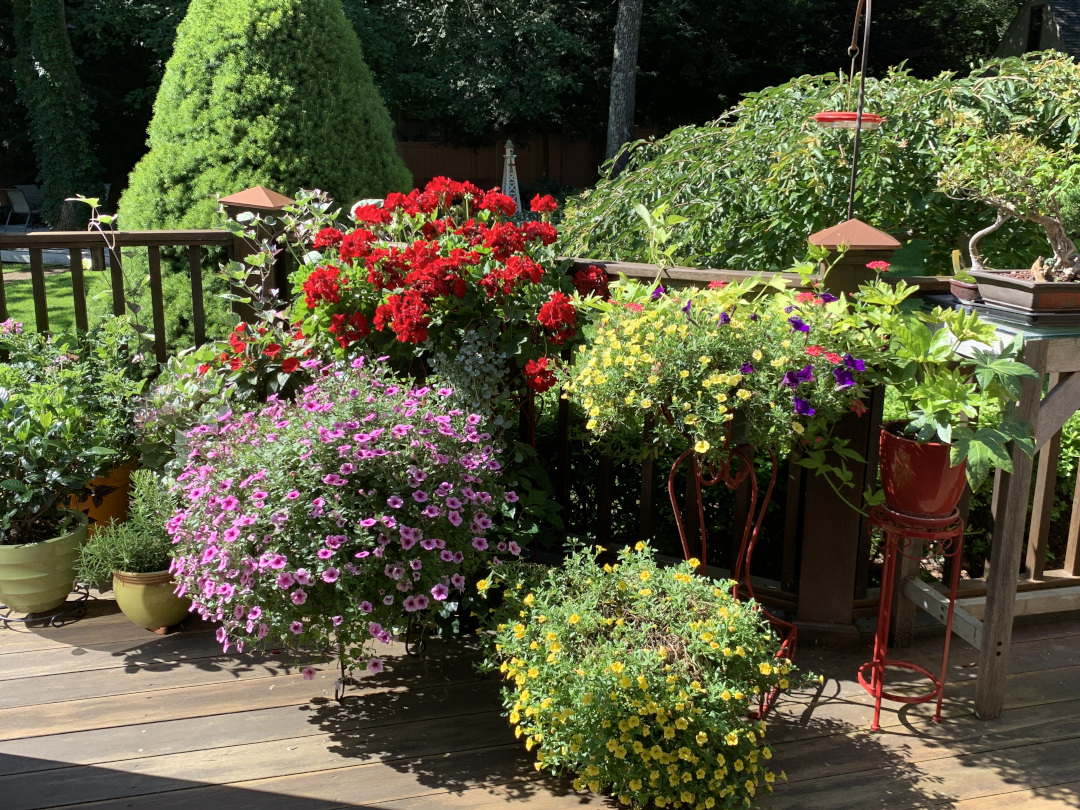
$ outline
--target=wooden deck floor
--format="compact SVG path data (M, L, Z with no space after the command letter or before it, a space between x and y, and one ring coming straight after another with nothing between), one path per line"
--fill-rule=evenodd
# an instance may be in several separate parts
M331 699L336 672L325 668L314 681L304 681L294 663L279 655L223 655L208 631L197 627L164 638L147 633L114 612L113 602L101 601L84 620L56 629L0 630L0 810L22 810L57 807L240 810L329 810L333 808L505 808L513 804L536 810L610 805L600 798L575 796L565 782L538 775L498 712L497 683L476 674L470 654L436 643L424 660L399 657L385 674L364 678L342 705ZM790 779L761 803L764 809L956 808L962 810L1080 808L1080 615L1017 627L1006 710L1000 721L982 722L972 716L975 652L956 639L943 725L932 724L926 707L884 713L882 733L869 733L869 700L852 678L868 652L800 651L802 665L829 676L824 688L783 697L772 722L772 738L779 742L775 763ZM929 665L940 644L940 636L921 639L908 657Z

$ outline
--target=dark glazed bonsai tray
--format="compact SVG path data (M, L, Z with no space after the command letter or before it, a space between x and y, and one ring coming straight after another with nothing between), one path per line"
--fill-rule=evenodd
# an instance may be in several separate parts
M972 308L980 315L1004 323L1026 326L1067 326L1080 324L1080 309L1073 311L1054 311L1036 312L1026 309L1001 305L988 302L974 304L963 302L964 307Z
M971 271L970 275L977 279L979 293L986 303L1028 313L1071 312L1080 313L1080 282L1041 282L1028 278L1014 278L1011 273L1027 271L1003 270L986 271Z

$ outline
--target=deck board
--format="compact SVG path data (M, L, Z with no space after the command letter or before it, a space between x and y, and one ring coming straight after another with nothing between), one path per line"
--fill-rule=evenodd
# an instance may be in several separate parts
M497 681L475 670L476 651L434 641L426 658L406 657L400 645L390 645L387 672L357 678L343 704L331 699L337 672L332 662L321 665L314 681L302 679L297 661L281 653L222 654L206 625L191 621L183 632L164 637L146 633L112 612L104 599L84 619L61 628L0 631L0 806L5 810L151 810L248 810L332 810L358 808L409 810L492 810L514 804L533 810L618 806L600 797L576 795L565 780L537 773L500 713ZM1080 617L1024 623L1014 633L1006 707L1001 719L984 723L973 716L976 651L954 638L943 724L932 724L930 707L884 705L881 732L868 731L873 702L852 677L870 651L800 650L800 666L826 675L826 684L782 697L769 728L778 750L772 764L789 777L759 803L763 810L798 808L955 808L959 810L1056 810L1080 805ZM922 636L903 657L934 667L942 638Z

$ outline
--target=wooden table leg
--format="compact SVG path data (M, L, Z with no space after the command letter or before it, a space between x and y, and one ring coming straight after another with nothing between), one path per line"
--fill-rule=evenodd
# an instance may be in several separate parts
M1033 465L1031 458L1014 446L1011 451L1013 471L1010 475L998 471L996 487L1006 487L997 499L989 574L987 580L987 598L983 623L983 642L980 651L975 703L976 715L983 720L1000 717L1003 705L1019 568L1027 525L1027 511ZM1018 404L1018 417L1036 427L1042 395L1042 374L1037 378L1023 379L1020 400ZM1047 342L1035 340L1025 345L1023 361L1038 371L1045 367Z

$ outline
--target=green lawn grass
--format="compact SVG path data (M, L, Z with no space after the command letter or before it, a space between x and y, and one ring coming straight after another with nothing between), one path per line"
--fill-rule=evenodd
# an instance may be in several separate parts
M50 331L58 332L74 328L74 311L71 278L68 272L45 276L45 283L48 306ZM31 280L6 282L5 288L8 316L15 321L23 323L29 328L35 328L36 320ZM109 280L101 273L87 272L86 277L88 311L102 310L91 302L91 298L110 295ZM28 265L11 264L5 263L4 268L5 273L29 269Z

